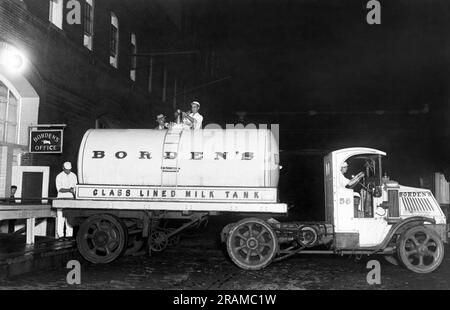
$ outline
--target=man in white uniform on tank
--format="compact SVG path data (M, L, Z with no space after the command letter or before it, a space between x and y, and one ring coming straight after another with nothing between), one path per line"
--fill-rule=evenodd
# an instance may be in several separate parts
M183 112L182 114L183 118L183 123L184 123L192 128L191 129L197 130L202 128L203 116L197 112L200 108L200 103L194 100L191 104L191 113L187 113Z
M75 187L78 182L75 174L71 172L72 166L70 162L65 162L63 165L63 171L57 175L55 182L57 190L57 198L74 199L75 197ZM71 237L73 233L72 227L63 216L61 210L57 210L57 238L65 237ZM64 223L66 226L66 232L64 236L64 233Z

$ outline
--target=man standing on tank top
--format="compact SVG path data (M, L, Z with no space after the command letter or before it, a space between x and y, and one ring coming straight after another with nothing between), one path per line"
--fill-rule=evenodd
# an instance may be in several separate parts
M189 113L182 112L183 119L183 123L184 123L192 128L191 129L197 130L202 128L203 116L197 112L200 108L200 103L194 100L191 104L191 113L187 114Z

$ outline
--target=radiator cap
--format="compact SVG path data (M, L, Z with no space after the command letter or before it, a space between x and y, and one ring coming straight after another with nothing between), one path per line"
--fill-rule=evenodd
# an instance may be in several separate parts
M385 184L387 188L399 188L399 183L396 181L390 180L385 183Z

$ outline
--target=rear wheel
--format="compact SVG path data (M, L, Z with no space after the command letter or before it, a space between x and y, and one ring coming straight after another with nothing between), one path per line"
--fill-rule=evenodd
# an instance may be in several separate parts
M278 244L277 237L271 226L266 222L257 218L249 218L242 220L232 227L228 234L226 242L228 254L234 263L241 268L247 270L258 270L263 268L271 263L278 251Z
M85 259L93 263L109 263L120 257L127 245L127 232L124 225L120 219L108 214L97 214L86 219L81 225L77 237L77 246L80 253Z
M416 226L405 231L399 241L398 250L398 255L403 265L407 268L417 273L428 273L433 271L438 268L442 261L444 256L444 248L442 240L436 232L424 226Z

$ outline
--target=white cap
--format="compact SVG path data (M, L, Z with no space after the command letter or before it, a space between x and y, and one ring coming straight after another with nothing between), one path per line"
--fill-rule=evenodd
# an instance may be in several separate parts
M348 165L346 161L344 161L341 166L341 168L344 167L348 167Z
M196 106L200 107L200 103L196 101L191 102L191 105L198 105Z
M72 166L70 162L64 162L63 166L65 170L66 169L72 169Z
M159 114L158 116L157 114L157 119L159 119L163 118L164 120L165 116L163 114Z

